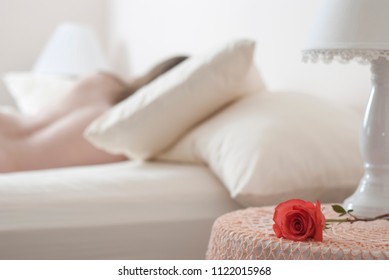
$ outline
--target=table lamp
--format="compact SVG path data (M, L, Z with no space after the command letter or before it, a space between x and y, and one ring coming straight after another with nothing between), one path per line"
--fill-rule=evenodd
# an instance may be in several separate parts
M303 51L303 61L319 61L330 62L336 59L342 62L347 62L353 60L371 64L371 76L372 88L363 120L360 141L360 146L365 172L356 191L343 202L345 208L354 210L355 214L363 216L375 216L389 212L389 13L389 0L324 0Z
M89 74L98 71L104 71L108 70L108 65L104 56L103 52L96 35L91 28L79 24L71 23L62 23L55 31L44 48L34 66L33 71L37 73L54 74L63 75L73 77Z

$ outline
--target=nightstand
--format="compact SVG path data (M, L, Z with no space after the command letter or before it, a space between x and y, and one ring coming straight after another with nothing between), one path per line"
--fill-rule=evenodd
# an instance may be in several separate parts
M281 238L277 238L272 230L274 207L262 207L258 208L249 208L232 212L219 217L214 223L206 256L207 259L226 259L230 260L253 259L354 259L378 259L389 260L389 221L381 220L370 222L356 222L352 224L347 223L341 224L333 224L331 228L326 230L323 235L323 242L312 241L298 242L288 240ZM330 205L323 205L326 218L334 218L338 216L332 209Z

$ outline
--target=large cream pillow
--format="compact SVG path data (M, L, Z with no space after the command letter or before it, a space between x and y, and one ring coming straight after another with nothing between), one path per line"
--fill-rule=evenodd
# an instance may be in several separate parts
M196 124L230 102L245 94L264 88L253 63L255 44L252 40L240 40L231 43L221 49L193 57L184 62L140 90L132 96L123 101L93 122L86 130L84 135L94 145L113 154L123 154L133 159L150 159L173 144Z
M39 74L28 72L11 72L4 75L3 80L10 94L14 100L19 112L26 114L35 114L40 112L50 103L64 95L73 87L76 82L76 80L60 76Z
M317 98L298 94L263 93L243 98L203 123L189 133L172 148L158 158L162 160L207 164L227 187L232 197L236 199L245 206L257 206L275 204L287 199L298 198L315 201L317 198L323 202L340 202L354 191L362 175L363 171L358 142L360 119L354 112L346 111L323 102Z

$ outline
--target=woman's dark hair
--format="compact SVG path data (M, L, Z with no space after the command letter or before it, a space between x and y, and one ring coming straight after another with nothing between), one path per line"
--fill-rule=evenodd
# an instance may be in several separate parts
M157 64L148 71L148 72L126 84L125 89L118 97L115 101L115 103L119 102L135 93L138 90L149 83L170 70L188 58L188 56L175 56L162 61Z
M176 56L165 60L159 63L152 68L143 76L144 80L143 81L143 85L145 85L149 83L158 77L162 75L170 70L188 58L188 56Z

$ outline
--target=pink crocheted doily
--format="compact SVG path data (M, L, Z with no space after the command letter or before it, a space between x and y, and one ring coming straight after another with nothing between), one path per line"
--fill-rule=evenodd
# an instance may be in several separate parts
M333 224L331 229L325 230L323 237L323 242L312 241L296 242L276 237L272 229L273 222L272 219L274 211L274 207L262 207L260 208L250 208L229 213L218 218L214 223L206 256L207 259L384 259L389 260L389 221L380 220L369 222L356 222L352 224L347 223L341 224ZM324 205L324 215L328 218L334 218L338 215L333 211L329 205Z

